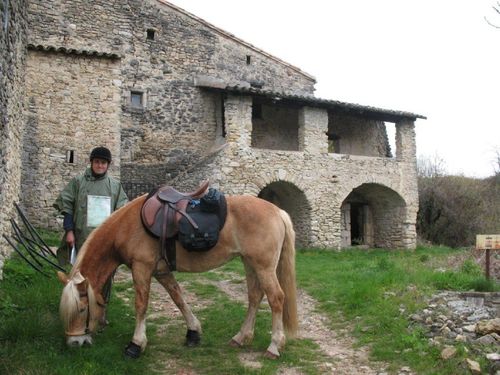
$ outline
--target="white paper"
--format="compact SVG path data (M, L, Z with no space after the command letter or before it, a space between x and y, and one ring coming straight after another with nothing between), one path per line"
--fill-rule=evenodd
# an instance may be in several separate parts
M100 225L111 213L111 197L107 196L103 196L87 195L87 227L96 227Z

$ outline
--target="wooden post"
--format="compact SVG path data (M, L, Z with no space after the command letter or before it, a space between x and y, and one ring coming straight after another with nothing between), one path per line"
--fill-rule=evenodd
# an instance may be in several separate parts
M487 279L490 279L490 249L486 249L486 253L485 258L486 256L485 263L485 274Z
M490 279L490 255L491 250L500 250L500 235L476 235L476 249L481 250L486 250L485 257L485 275L487 279Z

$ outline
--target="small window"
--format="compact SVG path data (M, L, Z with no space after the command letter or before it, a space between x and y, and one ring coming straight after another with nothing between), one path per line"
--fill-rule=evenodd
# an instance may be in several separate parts
M132 107L138 108L142 108L144 103L143 102L143 93L138 91L131 91L130 99L130 103Z
M147 29L147 40L154 40L155 38L155 30L153 29Z
M69 163L73 164L75 162L74 155L74 150L67 150L66 153L66 162Z
M249 65L251 64L251 57L250 55L246 55L246 64Z

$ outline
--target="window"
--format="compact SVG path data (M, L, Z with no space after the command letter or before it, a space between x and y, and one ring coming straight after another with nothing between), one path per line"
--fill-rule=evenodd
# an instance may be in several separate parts
M131 91L130 99L130 103L132 107L137 108L143 108L144 103L143 102L143 93L138 91Z
M147 40L154 40L155 38L155 30L153 29L147 29Z
M66 153L66 162L69 163L73 164L75 161L74 154L74 150L67 150Z
M250 55L246 55L246 64L249 65L251 64L251 57Z

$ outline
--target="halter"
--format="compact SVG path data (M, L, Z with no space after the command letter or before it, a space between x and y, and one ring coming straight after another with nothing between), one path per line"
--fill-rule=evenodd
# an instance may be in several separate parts
M81 336L89 334L90 332L89 326L90 322L90 301L88 297L88 292L89 284L87 284L87 289L83 292L78 291L79 295L79 299L75 298L75 301L77 309L79 313L87 312L85 327L84 331L75 333L73 332L69 332L65 331L65 335L68 336ZM81 310L78 307L78 303L80 302L81 298L85 298L83 297L87 297L87 305L85 309ZM96 300L97 305L104 308L106 306L100 303Z

